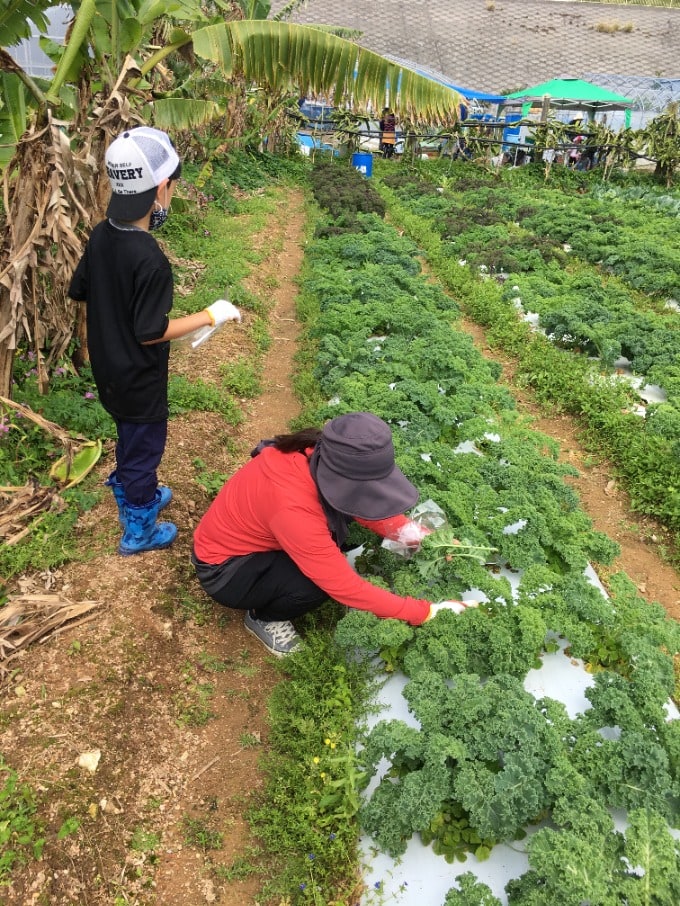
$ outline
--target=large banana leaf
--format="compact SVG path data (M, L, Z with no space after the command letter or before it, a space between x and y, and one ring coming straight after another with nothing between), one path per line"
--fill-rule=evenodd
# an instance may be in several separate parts
M218 117L222 111L217 102L183 98L166 98L154 101L153 106L155 126L169 132L186 129L202 125L211 121Z
M39 31L44 32L47 26L46 10L55 5L55 0L4 0L0 5L0 47L10 47L31 35L31 24L35 25Z
M27 91L17 75L13 73L1 72L0 80L0 172L5 167L15 152L17 144L27 125Z
M389 90L390 104L396 111L413 119L432 123L449 122L456 119L462 99L456 92L344 39L311 27L271 21L238 21L214 24L194 30L192 38L195 53L219 65L227 78L240 73L248 80L275 91L295 90L303 94L321 94L332 96L334 104L344 103L360 109L382 110Z
M188 21L206 21L206 16L201 7L200 0L142 0L135 3L139 7L136 14L142 25L147 25L160 17L164 17Z

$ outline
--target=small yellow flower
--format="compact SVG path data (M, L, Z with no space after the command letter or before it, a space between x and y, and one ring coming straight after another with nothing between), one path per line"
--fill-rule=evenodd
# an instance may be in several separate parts
M331 745L331 742L330 738L326 738L324 741L325 745Z
M333 749L337 748L336 747L336 743L335 742L331 742L330 744L330 748Z
M319 764L320 760L319 756L315 756L313 759L313 763L315 764Z

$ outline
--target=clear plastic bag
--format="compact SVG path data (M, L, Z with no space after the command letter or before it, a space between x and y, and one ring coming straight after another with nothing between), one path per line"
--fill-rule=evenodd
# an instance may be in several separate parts
M191 347L195 349L208 339L219 327L207 325L199 328L179 338L180 342L181 341L190 343Z
M430 499L415 506L410 512L409 521L398 530L395 537L391 539L387 538L382 541L382 546L393 553L406 559L410 558L419 548L419 543L428 533L442 528L448 525L445 513L435 502Z

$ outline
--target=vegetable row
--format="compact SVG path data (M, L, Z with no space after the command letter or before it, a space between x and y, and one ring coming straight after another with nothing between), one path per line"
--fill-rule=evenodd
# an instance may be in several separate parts
M473 850L482 859L497 842L522 838L528 825L546 822L527 842L531 871L507 886L511 906L633 902L651 878L658 892L680 892L679 854L668 828L677 824L680 787L680 722L666 720L666 704L675 691L673 659L680 649L678 628L659 606L647 603L623 573L612 578L609 601L584 577L588 562L612 563L617 545L594 529L565 478L572 470L558 462L556 445L523 422L509 393L497 384L500 368L477 353L469 337L456 329L457 305L436 285L419 274L418 248L374 215L358 215L355 231L316 240L308 246L303 284L304 304L317 312L307 332L318 353L316 376L326 402L314 413L318 420L356 409L374 411L393 425L398 461L410 479L445 511L451 532L427 537L419 553L407 561L375 545L371 535L354 525L352 541L365 544L358 566L371 581L434 600L455 598L470 587L482 591L487 603L458 617L446 612L419 628L352 610L339 622L335 638L348 652L378 654L386 670L401 669L410 679L404 693L421 731L398 721L381 721L364 737L362 761L371 777L385 756L392 766L360 810L362 825L384 850L398 856L415 833L451 862ZM595 672L588 712L571 719L561 703L547 698L538 701L523 689L522 680L561 636L569 641L571 655L583 658ZM481 903L483 886L467 878L450 891L446 904ZM493 549L492 558L458 557L453 536L480 549ZM625 809L630 823L625 835L614 830L611 808ZM507 571L517 577L514 590Z
M579 416L587 426L589 444L610 456L629 493L634 508L663 522L677 536L680 526L680 315L650 300L643 309L637 296L619 280L574 258L558 244L524 230L517 222L493 222L499 207L506 217L511 187L505 186L504 194L483 184L483 175L472 186L459 182L457 195L450 181L439 194L434 185L406 172L390 178L401 185L382 188L392 218L409 232L426 254L430 265L468 314L488 328L488 339L518 357L518 379L533 388L541 400ZM627 355L668 393L668 402L650 405L644 420L635 414L640 401L632 387L605 367L605 361L614 362L619 355ZM561 345L534 331L517 309L538 311L546 329ZM462 205L455 238L442 235L447 212ZM505 271L491 280L492 268L504 267L504 248L515 258L515 272ZM533 201L533 212L542 204L543 194ZM586 354L596 353L603 358L593 362ZM532 246L524 255L521 238ZM522 216L515 202L512 216ZM572 349L579 349L584 355L574 356ZM423 188L428 184L433 191L428 195ZM493 262L479 269L482 261Z

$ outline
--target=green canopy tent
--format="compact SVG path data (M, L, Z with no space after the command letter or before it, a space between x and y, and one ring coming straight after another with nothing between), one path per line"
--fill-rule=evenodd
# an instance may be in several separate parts
M636 104L633 100L581 79L573 78L565 78L547 81L509 94L501 105L502 107L522 105L523 114L534 104L541 103L546 111L550 108L585 111L591 120L597 112L629 110ZM628 112L626 117L627 121L630 115Z

